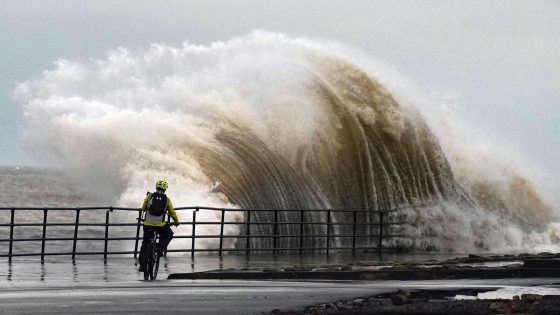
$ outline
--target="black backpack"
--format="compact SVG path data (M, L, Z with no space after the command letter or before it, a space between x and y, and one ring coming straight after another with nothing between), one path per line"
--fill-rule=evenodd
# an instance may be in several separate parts
M154 192L151 196L150 200L148 203L148 210L147 210L149 214L155 216L159 216L163 215L166 211L167 210L168 200L167 196L163 193L158 192Z

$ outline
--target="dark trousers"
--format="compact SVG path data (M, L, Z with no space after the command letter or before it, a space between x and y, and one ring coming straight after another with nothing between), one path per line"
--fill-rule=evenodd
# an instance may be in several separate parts
M163 251L167 249L168 244L170 243L172 239L174 234L169 225L161 227L145 226L143 228L143 239L140 252L139 259L142 262L145 255L144 256L144 251L146 247L148 242L154 235L154 233L158 233L160 237L159 244L159 249Z

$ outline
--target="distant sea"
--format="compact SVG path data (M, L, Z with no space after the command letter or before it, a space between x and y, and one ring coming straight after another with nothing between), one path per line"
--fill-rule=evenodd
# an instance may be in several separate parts
M27 167L0 167L0 208L13 207L17 208L34 207L74 207L97 206L109 206L108 201L103 201L88 192L79 182L75 180L67 173L58 169ZM15 223L42 223L44 212L40 210L16 210L15 215ZM48 210L48 223L74 223L76 211L66 211ZM19 226L14 228L14 238L42 238L42 226ZM41 241L14 242L13 253L35 253L41 251ZM46 238L67 237L73 237L74 226L48 226L46 234ZM100 210L82 211L80 215L80 222L104 223L106 211ZM47 241L46 252L64 252L72 249L72 241ZM91 227L85 226L80 228L80 237L104 237L104 227ZM103 250L103 241L81 241L77 247L78 251L96 251ZM10 210L0 210L0 224L10 223ZM7 239L9 235L9 227L0 227L0 239ZM0 242L0 253L8 253L8 242Z
M62 170L56 169L29 167L0 167L0 207L58 207L91 206L100 202L82 186L68 174Z

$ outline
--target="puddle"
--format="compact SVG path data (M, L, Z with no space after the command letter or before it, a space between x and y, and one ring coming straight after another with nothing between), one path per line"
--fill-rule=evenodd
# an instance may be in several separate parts
M457 295L452 299L459 300L488 299L513 299L514 296L520 296L524 294L549 295L560 295L560 287L546 287L542 286L530 287L508 286L497 290L478 293L477 296L467 295Z

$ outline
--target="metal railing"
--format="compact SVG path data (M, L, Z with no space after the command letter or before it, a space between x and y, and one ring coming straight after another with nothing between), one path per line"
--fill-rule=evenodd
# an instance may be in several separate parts
M237 209L202 207L181 207L175 209L180 218L188 217L190 212L190 221L181 221L182 231L187 230L187 234L175 234L173 238L190 240L190 247L170 249L167 251L189 253L194 257L195 252L215 252L221 256L224 252L243 252L247 255L257 252L268 252L274 254L295 251L301 253L322 251L328 254L332 251L379 251L392 249L383 245L386 239L405 237L394 232L403 222L395 222L394 210L375 211L320 209ZM67 255L74 259L79 255L103 255L104 260L110 255L132 255L136 258L139 252L142 211L136 208L104 207L86 207L84 208L0 208L0 217L5 219L0 222L0 257L7 257L11 263L12 257L25 256L39 256L43 262L46 256ZM131 219L130 215L118 216L119 222L110 219L117 212L137 214L136 218ZM102 249L90 249L80 250L79 245L91 246L102 241ZM63 232L62 236L48 236L49 232L56 229ZM55 218L56 222L49 221L49 213L60 212ZM118 243L119 250L110 250L110 244ZM208 234L201 231L201 225L212 231ZM205 241L204 248L197 246L197 241ZM36 246L20 246L24 243L34 243ZM196 218L201 213L206 214L202 220ZM49 247L64 248L61 250L49 250ZM71 252L69 246L61 243L71 242ZM17 214L25 215L23 221ZM72 221L61 222L61 218ZM84 220L84 214L88 214L88 218ZM40 242L40 251L36 244ZM100 223L98 218L105 218ZM129 246L130 250L122 249ZM9 216L9 223L5 222Z

